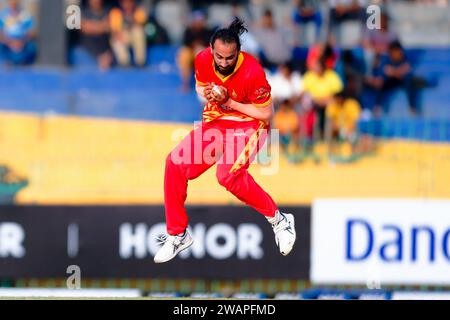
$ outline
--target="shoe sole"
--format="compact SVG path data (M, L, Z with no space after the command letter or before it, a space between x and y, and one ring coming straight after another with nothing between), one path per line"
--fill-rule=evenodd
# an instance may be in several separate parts
M293 243L290 249L286 252L284 252L280 251L280 252L283 256L287 256L292 250L296 241L295 221L294 216L291 214L285 214L285 215L289 222L293 231L294 239Z
M174 254L167 259L165 260L154 260L155 263L164 263L169 261L176 257L180 252L190 247L193 243L194 242L192 237L191 237L189 242L186 243L178 248L178 250L174 252Z

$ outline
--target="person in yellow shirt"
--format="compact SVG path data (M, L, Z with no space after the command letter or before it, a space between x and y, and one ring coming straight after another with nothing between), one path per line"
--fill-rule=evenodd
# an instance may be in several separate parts
M290 100L286 99L287 100L283 100L275 114L273 120L273 124L274 128L279 130L280 136L280 143L282 151L286 154L289 154L289 148L292 142L298 142L299 124L299 117L294 109L292 104Z
M346 96L343 91L336 94L326 109L327 126L326 133L328 144L328 150L331 157L335 155L338 149L341 157L338 159L347 161L352 160L360 148L359 147L358 123L361 113L361 107L359 103L356 99ZM333 142L338 141L337 145ZM339 145L339 149L335 148Z
M359 102L355 99L345 96L344 92L340 92L335 95L333 101L326 107L326 115L331 131L333 137L339 137L340 139L349 141L353 143L356 141L357 133L357 124L359 120L361 112L361 108Z
M122 66L129 66L131 62L130 51L131 47L133 50L136 65L141 66L145 66L147 55L147 49L145 32L144 27L147 21L147 14L143 8L137 5L136 0L120 0L119 2L120 6L111 10L109 16L111 35L111 46L118 63Z
M333 69L327 69L324 59L320 59L317 63L314 63L311 69L305 73L303 81L304 87L304 92L308 93L311 96L318 119L320 132L320 136L323 138L325 126L325 117L327 105L331 103L334 95L343 89L343 84L338 74Z

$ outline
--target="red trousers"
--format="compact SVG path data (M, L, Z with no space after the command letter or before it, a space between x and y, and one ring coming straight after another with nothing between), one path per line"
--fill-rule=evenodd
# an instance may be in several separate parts
M267 217L273 217L278 208L273 200L255 181L247 170L259 150L263 145L267 137L268 129L261 121L257 120L244 122L228 120L215 120L211 122L204 122L189 133L171 152L166 159L164 187L166 221L168 234L175 235L184 232L188 225L188 218L184 205L187 195L188 181L196 178L217 163L216 177L219 183L240 200Z

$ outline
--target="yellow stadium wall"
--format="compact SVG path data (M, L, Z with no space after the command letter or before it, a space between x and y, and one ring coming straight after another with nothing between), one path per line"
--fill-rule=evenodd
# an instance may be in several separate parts
M176 124L54 116L40 117L33 115L2 112L0 116L0 164L9 166L13 171L29 180L29 185L18 193L16 202L20 204L159 204L163 202L163 182L165 157L177 142L171 138L176 129L189 130L194 126ZM326 161L316 164L311 161L295 165L281 158L278 173L274 175L262 175L259 164L252 166L250 170L256 179L273 197L281 205L309 204L314 198L333 197L363 197L450 198L450 145L404 141L384 141L375 156L367 157L353 164L332 164ZM240 204L237 200L216 182L214 167L202 176L189 183L188 204Z

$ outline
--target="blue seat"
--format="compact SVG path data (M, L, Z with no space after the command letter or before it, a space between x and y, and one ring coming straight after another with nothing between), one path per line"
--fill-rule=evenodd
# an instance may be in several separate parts
M84 48L80 46L76 46L76 47L69 49L69 57L68 55L69 64L76 67L97 67L97 62L95 58L87 52Z
M168 63L174 66L175 66L176 62L176 55L178 48L177 46L172 46L170 45L166 46L160 45L157 45L149 47L148 52L148 64L151 65L155 65L163 63Z

